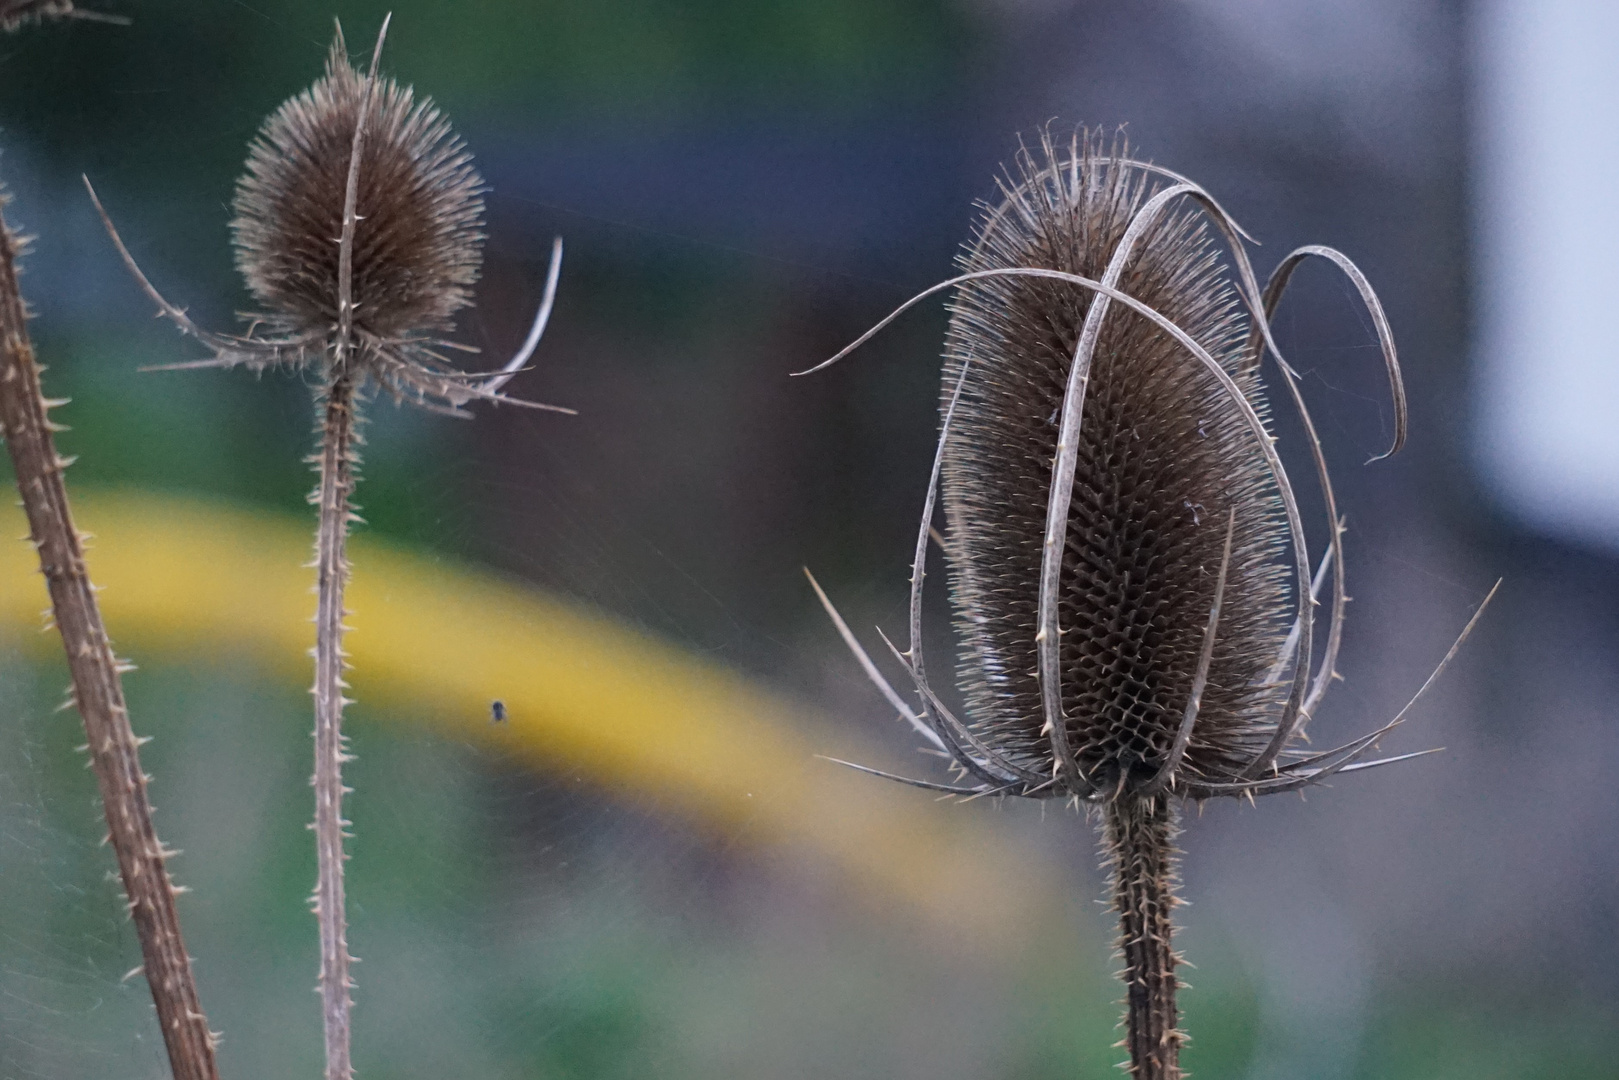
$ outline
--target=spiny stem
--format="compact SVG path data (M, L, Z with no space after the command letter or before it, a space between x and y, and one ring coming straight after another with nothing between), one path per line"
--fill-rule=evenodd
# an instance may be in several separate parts
M74 701L83 720L115 855L143 954L145 976L150 987L175 1080L217 1080L213 1038L201 1008L176 909L175 890L164 865L168 855L154 829L137 742L129 722L118 666L103 624L84 560L82 543L72 519L63 476L68 461L56 454L32 347L25 328L26 314L16 277L17 243L0 215L0 421L71 672Z
M341 721L344 704L344 595L348 574L345 549L355 478L355 384L351 376L336 374L326 390L319 465L319 483L314 499L318 506L316 557L318 588L315 699L315 788L318 878L315 905L319 924L321 961L320 976L328 1080L349 1080L352 1074L350 1059L350 958L346 940L342 801L344 790L340 768L345 757Z
M316 902L321 952L320 984L325 1042L326 1080L351 1080L350 957L347 946L344 872L341 764L345 754L342 734L344 594L348 573L345 546L354 486L356 378L353 372L353 261L358 212L358 183L366 127L390 15L382 24L357 109L347 172L340 230L336 333L332 353L319 459L317 550L318 592L315 699L317 883Z
M1119 800L1107 803L1104 809L1105 849L1111 868L1112 904L1120 919L1119 949L1126 964L1120 975L1127 988L1124 1044L1130 1052L1129 1072L1135 1080L1179 1080L1178 1054L1185 1037L1177 1028L1178 1017L1175 996L1179 984L1174 971L1179 959L1172 949L1172 911L1176 904L1176 809L1168 798Z

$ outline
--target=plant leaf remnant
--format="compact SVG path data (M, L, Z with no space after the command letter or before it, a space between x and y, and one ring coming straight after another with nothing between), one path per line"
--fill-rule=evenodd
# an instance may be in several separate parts
M49 20L72 19L126 25L131 21L127 18L78 8L72 0L0 0L0 32L11 31L27 23Z
M1374 291L1346 255L1312 244L1285 257L1261 293L1236 223L1201 186L1133 156L1124 141L1081 131L1062 149L1044 134L1038 154L1023 150L959 259L961 274L916 296L817 371L841 359L922 298L954 288L941 397L941 429L914 550L908 650L888 646L919 696L914 710L894 691L816 585L841 634L881 692L953 767L950 783L893 778L953 795L1067 798L1101 809L1129 999L1126 1042L1136 1077L1179 1076L1170 913L1175 904L1174 800L1280 793L1402 758L1363 760L1381 737L1400 724L1434 677L1391 722L1323 754L1293 749L1335 675L1345 610L1343 532L1326 460L1294 371L1277 348L1268 324L1295 267L1310 256L1331 261L1355 284L1377 331L1396 413L1392 454L1406 441L1406 400L1392 333ZM1258 371L1268 351L1306 434L1328 521L1328 548L1313 576L1295 489L1277 452ZM959 675L967 713L959 718L931 688L922 649L921 611L930 533L944 551L961 651ZM1317 597L1330 571L1332 583L1320 670L1314 670ZM946 529L934 530L935 502L941 502Z

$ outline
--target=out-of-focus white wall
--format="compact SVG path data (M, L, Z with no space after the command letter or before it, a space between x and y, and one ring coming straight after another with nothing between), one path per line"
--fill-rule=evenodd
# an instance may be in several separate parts
M1505 507L1540 531L1594 546L1619 550L1619 196L1619 5L1609 0L1484 0L1474 12L1475 98L1474 234L1476 245L1475 331L1477 404L1473 446L1488 487Z

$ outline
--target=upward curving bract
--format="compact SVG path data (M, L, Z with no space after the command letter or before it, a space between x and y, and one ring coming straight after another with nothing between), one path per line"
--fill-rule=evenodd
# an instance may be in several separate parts
M1274 663L1292 618L1285 513L1276 480L1238 405L1172 335L1137 311L1115 305L1100 322L1084 393L1056 607L1065 734L1081 775L1094 788L1120 794L1148 786L1170 760L1197 676L1228 528L1232 524L1230 566L1204 692L1174 782L1233 779L1266 745L1283 695L1264 676ZM995 276L966 281L953 302L943 383L955 415L944 441L941 488L952 599L962 643L961 681L975 733L1012 762L1049 777L1055 768L1038 673L1038 601L1048 504L1066 389L1095 293L1049 277ZM1039 158L1025 151L1001 202L987 210L959 263L963 273L1034 267L1101 280L1144 203L1166 184L1127 161L1127 148L1088 138L1063 159L1047 141ZM1192 207L1157 215L1122 260L1117 287L1176 323L1216 359L1262 418L1267 413L1256 369L1246 362L1248 325L1228 268Z

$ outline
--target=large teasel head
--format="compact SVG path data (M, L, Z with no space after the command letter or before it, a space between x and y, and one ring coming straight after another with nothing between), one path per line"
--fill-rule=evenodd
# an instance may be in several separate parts
M1238 227L1205 190L1184 177L1134 158L1123 141L1080 131L1060 150L1048 136L1016 160L959 259L961 274L913 298L828 363L835 363L924 296L954 287L944 362L939 439L911 565L910 649L891 648L921 698L916 711L888 684L817 584L815 591L876 687L956 770L953 784L868 772L954 795L1070 798L1098 809L1124 968L1126 1066L1135 1080L1180 1080L1180 1032L1172 913L1178 904L1175 835L1181 798L1267 795L1400 758L1361 759L1405 715L1325 754L1291 750L1335 676L1345 605L1342 527L1324 454L1294 372L1275 345L1268 322L1298 262L1320 256L1347 274L1372 315L1394 399L1394 453L1405 441L1405 393L1384 310L1355 263L1333 249L1307 245L1282 259L1261 294ZM1328 552L1313 575L1295 490L1277 452L1260 372L1267 354L1301 423L1328 522ZM930 686L920 638L930 542L944 549L957 628L964 717L957 717ZM1315 606L1331 567L1328 632L1316 663ZM942 493L944 530L932 521Z
M527 341L510 363L495 372L469 373L447 359L446 351L476 352L441 336L452 328L454 313L470 304L482 259L483 184L468 151L431 100L378 73L386 23L365 71L351 63L340 26L328 54L324 77L283 104L266 120L250 148L245 173L237 183L232 224L237 265L261 310L243 316L251 326L243 335L221 335L199 328L151 287L107 223L126 263L167 318L212 349L215 358L174 367L317 366L328 377L373 383L434 410L462 414L461 407L473 400L511 401L499 392L533 353L549 317L560 268L561 240L554 244L545 295Z
M1116 287L1178 325L1204 348L1236 386L1241 402L1163 327L1128 309L1111 312L1095 337L1081 412L1055 603L1064 737L1078 776L1096 791L1126 792L1151 784L1171 756L1202 668L1201 705L1173 779L1177 785L1230 779L1265 749L1280 701L1280 684L1268 678L1291 624L1284 502L1241 401L1263 418L1266 410L1238 295L1206 225L1184 205L1146 220L1122 266ZM951 595L962 640L961 681L976 734L1007 760L1050 778L1054 762L1039 678L1040 585L1051 488L1069 376L1095 293L1046 277L1000 276L964 282L953 305L945 365L946 409L955 408L945 442L941 483ZM1003 202L986 213L959 264L965 273L1032 266L1101 281L1159 178L1127 163L1126 147L1086 141L1065 161L1024 157ZM1201 657L1217 592L1222 600L1211 658Z
M1395 722L1324 754L1292 750L1335 674L1345 603L1341 526L1325 458L1293 371L1276 348L1268 322L1296 266L1312 256L1334 263L1358 290L1377 331L1395 404L1394 452L1405 438L1405 398L1391 333L1376 296L1355 265L1334 249L1311 245L1286 256L1261 292L1245 253L1243 232L1205 190L1181 176L1134 158L1124 140L1082 131L1062 146L1043 135L1038 151L1022 150L958 260L961 274L911 300L954 288L941 394L941 433L913 565L909 650L893 652L917 687L921 708L914 711L882 680L840 619L839 629L888 697L969 783L922 785L958 793L1066 797L1097 803L1170 796L1256 795L1296 788L1375 763L1359 760ZM1260 362L1267 356L1301 422L1328 522L1326 553L1313 575L1297 498L1272 433ZM930 535L944 553L960 646L959 673L966 714L960 718L933 692L921 651L922 590ZM1324 640L1316 632L1318 598L1331 570ZM840 359L887 324L886 320L827 364ZM944 529L934 529L935 498L942 502Z
M1312 754L1291 750L1334 676L1345 603L1341 524L1323 451L1296 380L1270 335L1270 317L1297 263L1313 255L1335 263L1358 289L1378 331L1395 405L1395 451L1405 437L1405 400L1391 334L1376 297L1354 264L1330 247L1302 247L1283 259L1262 294L1247 260L1241 231L1203 188L1132 156L1124 141L1081 132L1061 149L1045 136L1037 153L1022 151L959 259L961 274L907 302L954 287L941 396L941 430L912 565L909 650L892 650L919 692L919 712L890 687L822 592L821 599L870 677L906 719L954 765L958 783L904 782L964 796L1060 797L1099 805L1125 986L1127 1067L1135 1080L1179 1080L1178 955L1172 950L1178 799L1282 792L1385 762L1359 759L1404 716L1332 751ZM1299 505L1270 427L1260 360L1268 352L1302 425L1328 520L1327 554L1313 577ZM922 649L922 593L930 541L943 548L958 634L962 718L931 689ZM1315 605L1330 564L1332 576L1328 629L1316 669ZM936 499L942 502L944 529L934 529Z

